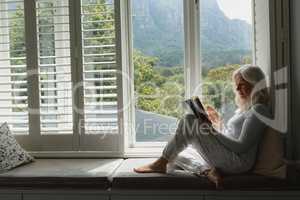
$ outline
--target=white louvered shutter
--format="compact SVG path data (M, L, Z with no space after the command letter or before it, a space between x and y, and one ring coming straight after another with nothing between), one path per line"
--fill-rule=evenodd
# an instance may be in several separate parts
M114 0L27 0L0 0L0 123L7 122L11 125L13 133L22 135L21 141L29 150L38 151L66 151L83 150L118 151L118 130L117 99L117 72L116 61ZM83 85L78 92L73 93L72 86ZM77 108L84 110L84 116ZM29 107L35 110L29 113ZM84 129L79 128L82 122Z
M73 134L72 109L72 92L70 54L70 45L69 10L68 0L37 0L36 5L38 38L39 60L39 81L40 93L41 133L42 135L49 134Z
M84 151L89 146L95 146L94 150L108 150L112 151L116 150L116 142L120 136L117 135L118 131L117 98L117 78L115 32L115 14L114 1L110 0L81 0L81 20L82 42L82 54L84 97L84 119L85 123L84 128L84 135L81 135L81 147Z
M27 89L26 57L25 42L24 10L24 0L1 0L0 3L0 123L8 122L14 134L24 135L28 135L28 112Z
M114 7L113 2L89 0L82 0L82 17L83 61L83 69L85 110L86 134L90 134L105 133L109 131L117 132L117 99L116 66L115 32L114 21Z

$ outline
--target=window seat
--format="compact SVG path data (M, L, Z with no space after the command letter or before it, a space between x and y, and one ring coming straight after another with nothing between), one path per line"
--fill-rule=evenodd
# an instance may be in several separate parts
M36 162L23 166L17 168L8 172L0 174L0 190L2 187L9 188L45 188L49 189L56 188L75 188L103 190L108 190L112 191L117 190L181 190L215 190L215 186L205 178L200 178L188 173L179 172L174 175L168 175L155 173L149 174L138 174L133 172L133 168L149 163L154 159L145 159L57 159L37 159ZM299 190L299 186L289 184L288 181L281 180L250 174L230 176L224 178L224 186L226 190L253 190L257 191L262 190Z
M150 174L138 174L132 171L133 167L145 165L155 159L146 159L130 159L124 160L120 166L115 172L112 177L112 190L116 189L137 190L148 190L146 189L155 190L171 189L208 190L215 190L215 185L208 181L207 178L201 178L191 174L183 173L179 171L172 175L168 175L156 173ZM253 190L257 191L272 190L290 190L298 188L299 190L299 186L294 188L288 181L251 174L240 175L228 176L224 178L224 189L229 190Z
M107 190L110 186L110 178L115 170L121 163L124 159L37 159L35 162L25 165L4 173L0 174L0 187L23 188L95 188L101 190Z

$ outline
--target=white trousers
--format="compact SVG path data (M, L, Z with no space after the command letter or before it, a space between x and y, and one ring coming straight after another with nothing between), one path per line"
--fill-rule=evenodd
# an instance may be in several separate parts
M180 120L174 136L168 143L164 149L162 157L168 160L171 164L171 166L177 165L180 167L195 173L200 173L208 168L215 167L225 173L240 173L248 171L252 168L252 159L254 151L250 151L242 155L239 155L226 148L214 135L216 132L211 126L201 121L193 115L187 115L182 119ZM186 148L190 146L196 151L191 151L191 148ZM199 153L196 156L194 152Z

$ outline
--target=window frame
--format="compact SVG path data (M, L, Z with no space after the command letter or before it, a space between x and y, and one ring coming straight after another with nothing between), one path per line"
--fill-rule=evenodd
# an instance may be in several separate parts
M24 148L31 152L32 155L39 157L57 156L58 157L71 156L69 157L84 156L108 157L115 156L121 156L123 139L122 135L119 131L123 131L122 112L118 112L118 127L119 133L111 135L109 134L85 135L84 126L80 126L80 122L84 122L84 89L82 85L83 75L83 57L82 52L83 48L82 41L82 22L81 1L75 0L67 0L68 4L69 19L70 49L70 61L72 92L72 107L73 129L72 134L42 135L41 131L40 104L39 55L39 49L37 25L37 15L36 0L24 0L24 18L26 54L27 78L28 89L27 90L28 94L29 135L16 135L17 140L21 143ZM121 27L119 22L120 18L119 13L119 0L114 0L115 18L115 33L114 37L118 38ZM118 109L123 108L123 101L121 97L123 93L122 86L122 76L119 72L117 75L117 83L119 87L117 88L118 104ZM120 56L120 51L118 50L121 46L120 40L116 40L116 64L118 72L122 70Z
M127 55L126 65L123 64L123 71L129 72L130 82L126 84L129 90L125 91L127 94L127 102L131 102L130 107L126 109L128 126L125 130L126 133L130 133L125 135L125 156L133 157L142 155L146 157L157 156L161 154L163 147L168 142L136 142L135 139L135 103L133 103L134 99L134 73L133 75L134 68L132 60L133 45L132 36L131 0L126 0L121 2L121 10L125 11L122 16L123 22L124 38L128 38L123 41L123 46L126 46L125 51ZM201 77L195 75L200 73L201 67L199 48L200 44L199 24L199 4L198 0L188 0L183 2L183 8L184 34L184 66L185 97L193 95L201 94L201 92L197 86L201 81ZM192 67L185 67L187 66L194 66Z
M184 39L184 64L185 94L185 98L197 95L201 96L202 93L201 88L201 77L196 74L201 74L201 70L200 37L200 0L184 0L183 3ZM133 102L127 111L131 121L128 121L130 125L128 129L124 131L131 133L126 135L125 137L129 142L125 143L125 155L132 157L137 157L142 156L146 157L150 156L159 156L167 142L135 142L135 106ZM127 20L122 23L125 30L125 37L127 42L123 42L123 45L127 46L126 52L128 56L127 65L123 65L126 71L129 71L131 79L134 80L133 69L134 67L132 61L133 44L132 37L131 6L131 0L125 0L123 3L122 9L127 9L126 14L122 17ZM133 101L134 99L134 86L133 81L131 83L130 91L127 92ZM252 54L253 64L255 64L255 33L253 36L253 56ZM254 33L255 29L254 20L254 16L252 16L252 20L253 24L252 31ZM252 1L252 13L254 13L254 0Z

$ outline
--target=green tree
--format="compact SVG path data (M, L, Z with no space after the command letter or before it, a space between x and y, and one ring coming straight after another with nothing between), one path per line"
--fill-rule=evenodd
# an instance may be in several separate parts
M205 103L214 106L217 110L221 111L223 105L234 105L234 95L232 77L233 72L241 66L237 64L233 65L221 66L208 71L207 75L204 79L203 90L203 94Z
M137 108L147 111L175 117L179 117L183 114L181 108L179 104L183 100L184 88L183 71L182 67L171 67L173 68L159 67L157 66L158 58L153 57L144 55L143 53L137 50L134 50L133 58L134 66L134 79L135 91L137 98Z
M21 6L17 6L16 10L13 12L9 12L9 25L10 27L9 32L10 44L9 42L10 48L10 65L15 66L10 69L10 70L12 74L20 74L20 75L13 76L11 77L11 81L24 81L26 80L26 76L22 75L21 74L26 73L26 67L23 67L26 65L26 61L25 56L26 58L25 45L25 37L24 16L24 12ZM23 89L27 88L27 84L13 84L11 89ZM12 92L11 96L27 96L27 92ZM13 104L26 104L27 100L13 100ZM21 112L27 109L23 108L14 108L15 113L16 112Z
M86 71L93 70L107 70L116 69L116 65L113 63L116 59L114 52L116 52L115 41L115 22L114 9L113 5L108 4L106 0L82 0L82 11L83 15L82 20L83 36L83 45L86 47L95 47L93 48L85 48L83 53L86 55L98 55L96 56L84 56L84 63L96 63L84 66ZM96 86L110 86L117 85L116 80L107 80L105 81L95 81L94 84ZM110 94L117 93L117 90L112 88L113 89L95 89L95 94ZM93 78L110 78L115 76L117 74L111 73L95 73ZM105 101L116 102L118 98L114 97L101 97L96 98L96 102ZM102 63L106 62L109 64L96 64L100 62ZM101 49L97 47L102 46Z

